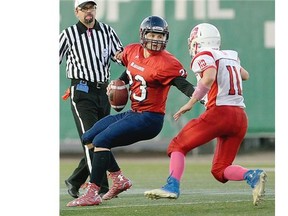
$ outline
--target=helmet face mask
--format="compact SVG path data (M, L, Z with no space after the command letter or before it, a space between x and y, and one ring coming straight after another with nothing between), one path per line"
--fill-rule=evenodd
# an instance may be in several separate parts
M188 39L188 46L189 54L193 57L198 53L202 51L205 48L209 48L217 50L220 50L221 41L221 37L219 32L217 28L214 26L210 24L206 23L201 23L193 28L191 31L190 36Z
M139 32L140 34L140 42L143 47L149 50L154 51L161 51L165 49L169 38L168 24L167 23L164 19L158 16L149 16L143 20L140 26Z
M154 51L160 51L164 49L165 49L166 45L166 35L161 33L153 32L149 32L144 35L143 43L144 41L145 47L146 49Z

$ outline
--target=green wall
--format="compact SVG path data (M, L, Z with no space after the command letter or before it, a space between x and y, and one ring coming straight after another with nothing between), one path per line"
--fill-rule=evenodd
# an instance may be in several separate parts
M197 24L203 22L208 22L217 26L222 36L222 49L233 49L238 51L241 59L242 66L250 72L250 80L244 82L244 95L247 108L246 109L249 119L249 125L248 134L259 136L265 134L274 134L275 130L275 56L274 36L275 1L253 1L245 0L239 1L215 0L211 1L171 0L162 1L158 0L151 1L151 0L140 1L130 0L98 0L97 19L110 25L116 30L124 45L139 41L138 33L140 24L143 19L150 15L159 15L165 18L169 24L170 38L167 49L175 55L183 64L189 73L188 79L193 83L197 82L189 67L191 60L187 50L187 39L192 27ZM161 133L154 140L170 139L179 131L188 120L199 115L205 109L199 104L191 112L187 113L176 123L171 116L187 101L187 97L173 87L169 94L164 128ZM60 105L60 140L78 138L78 136L71 112L69 101L62 101L60 96L64 93L65 89L69 86L69 82L66 78L65 71L65 62L59 67L60 85L60 91L59 95ZM60 7L60 15L59 32L66 27L77 22L73 10L73 0L62 0L59 5ZM125 68L112 63L112 79L117 78ZM129 108L129 103L125 108L125 110Z

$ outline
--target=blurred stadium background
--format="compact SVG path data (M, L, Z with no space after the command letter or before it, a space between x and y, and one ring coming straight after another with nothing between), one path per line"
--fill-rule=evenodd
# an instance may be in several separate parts
M275 42L274 38L275 14L275 1L249 0L240 0L236 1L228 0L205 0L201 1L191 0L98 0L97 19L110 25L114 28L121 39L124 46L130 43L139 42L139 25L144 18L150 15L159 15L166 19L169 25L170 37L167 48L171 52L181 61L189 73L188 78L193 84L197 82L189 67L191 60L187 50L187 39L193 26L202 22L208 22L217 26L222 36L222 49L233 49L238 51L243 65L250 73L250 80L244 83L244 94L247 112L249 119L249 126L247 135L240 150L241 153L260 151L275 151ZM171 117L188 98L173 87L170 92L166 109L165 123L162 132L152 140L141 142L131 146L115 149L115 152L133 153L150 152L164 152L171 139L191 118L196 117L204 110L202 105L197 105L194 110L186 114L177 123ZM71 112L69 101L62 101L61 96L69 85L69 81L65 75L65 64L61 64L60 69L60 90L59 94L60 106L60 156L82 154L82 150ZM60 19L59 32L77 21L74 15L73 0L60 0ZM192 154L212 154L214 142L210 143L193 151ZM112 63L111 79L117 78L125 68ZM129 102L124 109L129 109Z

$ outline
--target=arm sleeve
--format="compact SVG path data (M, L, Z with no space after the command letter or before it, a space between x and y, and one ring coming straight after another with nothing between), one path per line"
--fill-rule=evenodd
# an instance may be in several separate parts
M178 77L174 78L171 82L171 86L172 85L176 87L187 96L190 98L192 95L194 91L195 90L194 85L189 82L183 77Z
M59 40L59 64L61 64L64 57L68 49L67 41L64 31L62 31L62 32L59 37L60 37Z
M115 54L117 51L121 51L122 52L124 48L123 49L123 45L114 29L110 26L108 27L111 29L110 34L112 46L111 51L112 51L111 53L111 57L110 55L111 60L115 62L115 61L120 64L123 64L119 61L118 61L114 58Z
M125 82L125 84L128 84L129 82L128 76L127 75L126 70L120 75L119 79Z

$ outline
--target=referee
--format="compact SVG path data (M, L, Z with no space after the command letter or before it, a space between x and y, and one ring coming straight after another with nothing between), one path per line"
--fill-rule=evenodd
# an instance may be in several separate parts
M84 132L92 127L96 121L110 114L110 105L106 93L106 89L110 76L110 59L119 64L114 58L115 55L123 50L123 46L114 29L107 25L96 20L96 13L97 5L95 0L90 1L84 0L75 0L75 15L79 21L75 24L63 30L60 34L60 51L59 49L60 65L65 57L66 61L66 77L71 80L71 85L63 99L70 97L71 104L71 108L80 138ZM93 151L82 145L85 155L80 161L78 166L71 175L65 182L68 189L68 193L75 198L79 197L79 189L81 185L85 183L91 172L91 163L93 155ZM109 189L107 177L106 175L103 180L99 194L105 194Z

